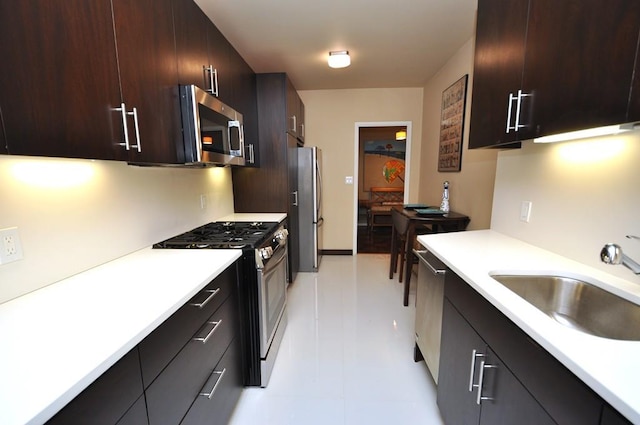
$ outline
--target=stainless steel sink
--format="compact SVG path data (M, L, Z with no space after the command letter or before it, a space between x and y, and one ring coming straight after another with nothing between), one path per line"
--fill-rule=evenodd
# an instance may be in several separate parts
M611 339L626 340L640 340L640 306L591 284L580 280L561 276L539 275L521 275L491 274L491 277L561 324L588 334Z

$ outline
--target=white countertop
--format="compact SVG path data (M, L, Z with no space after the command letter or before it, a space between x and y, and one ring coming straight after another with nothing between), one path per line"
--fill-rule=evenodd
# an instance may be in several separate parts
M288 214L285 213L233 213L226 216L220 218L215 221L219 222L281 222L285 220Z
M0 305L0 422L4 425L40 424L45 422L213 279L242 255L240 250L166 250L146 248Z
M473 231L419 236L417 240L516 324L605 400L633 423L640 423L640 342L613 340L588 335L562 326L490 277L488 272L539 273L549 273L581 278L640 305L640 280L628 281L496 232L489 230Z

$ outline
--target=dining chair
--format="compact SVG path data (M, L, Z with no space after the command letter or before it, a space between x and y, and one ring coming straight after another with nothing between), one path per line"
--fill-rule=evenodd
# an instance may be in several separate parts
M392 223L393 224L391 245L389 278L393 279L395 273L398 269L398 256L400 259L399 282L402 282L407 245L407 235L410 223L410 219L394 207L391 211Z

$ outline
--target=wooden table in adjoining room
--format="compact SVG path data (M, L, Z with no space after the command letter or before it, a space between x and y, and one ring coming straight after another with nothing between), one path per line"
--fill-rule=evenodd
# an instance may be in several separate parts
M413 209L409 209L400 207L396 207L404 216L408 217L410 221L407 233L404 256L405 260L404 283L403 305L407 307L408 301L412 266L413 264L413 241L418 227L423 226L429 227L433 233L439 233L459 231L465 230L471 219L467 216L456 212L451 211L445 214L423 215L419 214ZM397 236L395 227L392 228L391 253L393 254L394 247L397 242ZM394 265L393 258L391 258L390 270Z

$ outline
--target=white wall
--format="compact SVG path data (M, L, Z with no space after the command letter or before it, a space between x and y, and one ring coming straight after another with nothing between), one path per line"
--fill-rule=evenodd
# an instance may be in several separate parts
M495 174L497 151L492 149L468 150L468 140L472 90L473 86L473 57L474 39L472 38L459 49L439 71L435 76L428 81L424 88L422 148L420 166L420 183L418 200L431 205L440 206L444 181L450 181L450 206L451 210L467 215L472 219L467 230L484 229L489 228L490 223ZM464 124L462 161L461 172L438 172L438 155L440 131L442 92L465 74L469 75L467 91L465 123Z
M355 167L355 123L411 121L412 134L409 188L410 202L416 202L418 194L420 159L420 143L422 131L422 104L423 92L422 88L406 88L390 89L367 89L300 91L300 96L305 104L306 144L320 147L323 151L324 196L323 211L324 220L323 231L323 249L346 250L354 249L353 242L354 228L354 185L345 185L345 176L358 176Z
M0 229L18 226L25 259L0 266L0 303L137 250L234 211L230 170L225 168L196 169L143 168L129 166L120 162L0 156ZM200 204L200 194L207 195L207 209L201 210Z
M627 240L624 235L631 234L640 235L640 165L640 134L636 132L629 135L573 142L544 145L525 142L520 150L500 152L497 167L491 228L498 231L618 276L640 283L640 279L622 266L608 266L599 261L599 251L605 243L612 242L620 244L631 257L640 261L640 241ZM520 203L526 200L533 202L530 223L519 221Z

